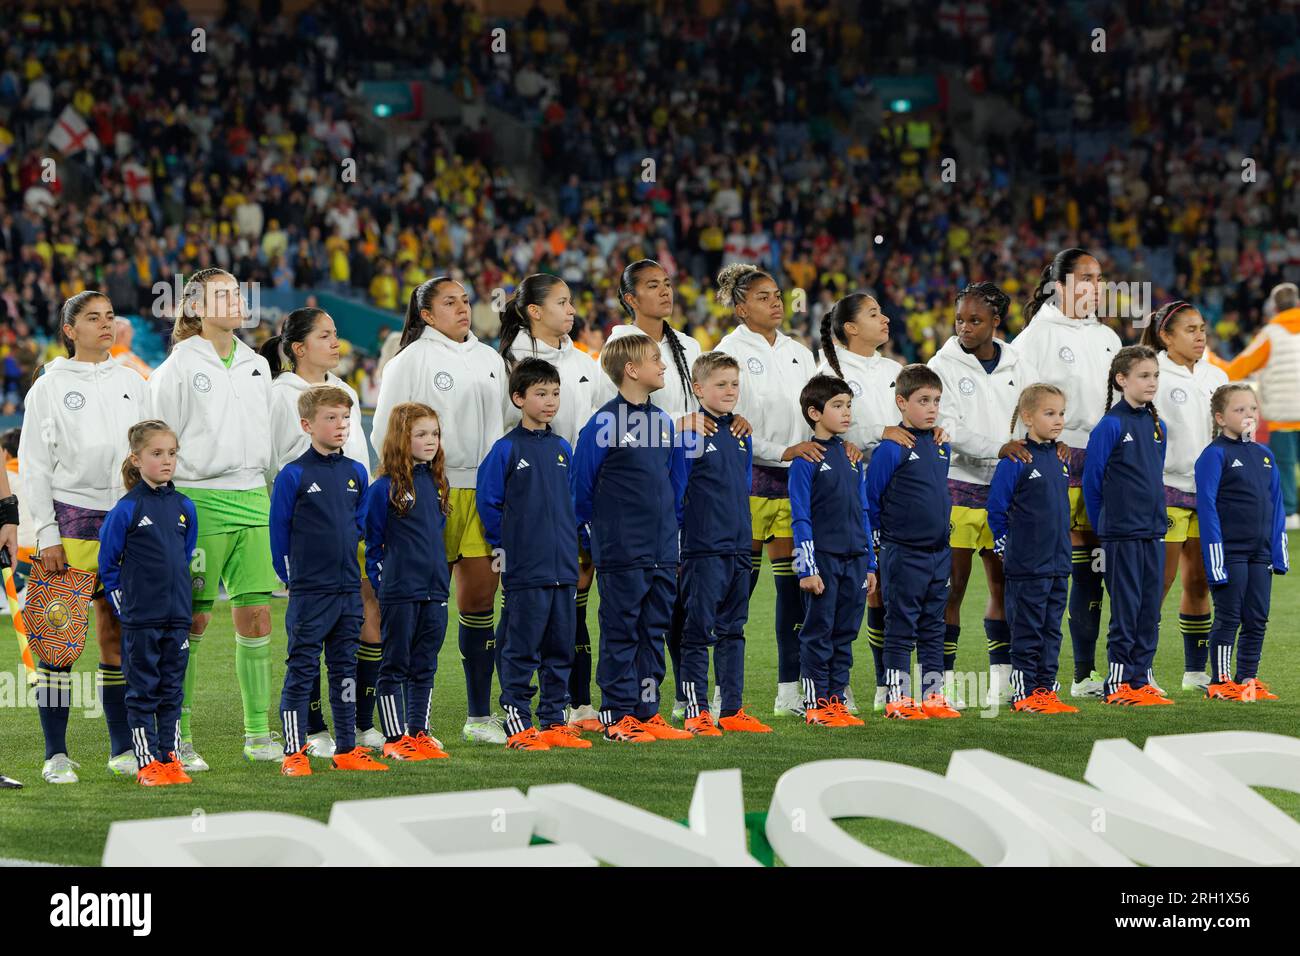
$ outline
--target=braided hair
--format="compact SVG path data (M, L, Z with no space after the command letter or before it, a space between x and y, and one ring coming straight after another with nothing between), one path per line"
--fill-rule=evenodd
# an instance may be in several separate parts
M1056 283L1064 283L1066 277L1072 273L1076 264L1080 258L1090 255L1086 250L1076 247L1059 251L1049 264L1043 269L1039 283L1024 309L1024 321L1027 326L1041 308L1045 304L1054 296Z
M1141 336L1141 344L1150 348L1157 352L1167 351L1167 347L1161 338L1160 333L1171 327L1171 320L1178 313L1187 309L1196 310L1189 302L1179 299L1167 303L1148 316L1146 325Z
M968 284L957 294L955 304L960 305L961 301L968 296L978 298L991 308L999 322L1005 322L1010 303L1010 297L999 288L995 283L988 281Z
M1041 398L1045 395L1057 395L1064 401L1066 397L1064 391L1056 385L1041 382L1032 384L1023 389L1019 397L1011 418L1010 431L1014 438L1017 424L1023 413L1033 414L1037 409Z
M634 295L638 275L649 268L664 268L653 259L642 259L631 263L624 269L620 277L618 293L619 302L632 320L636 318L635 310L628 304L626 296ZM690 384L691 379L684 348L669 323L664 319L664 338L668 341L675 368L679 375L686 401L688 409L694 397Z
M1134 345L1121 348L1112 361L1108 374L1104 412L1109 412L1112 406L1114 392L1121 389L1117 381L1117 375L1122 374L1128 375L1133 366L1142 361L1157 361L1157 351L1145 345ZM1154 401L1146 403L1153 420L1158 435L1160 420Z
M823 316L820 325L820 338L821 350L829 365L835 372L837 377L844 378L835 346L835 339L847 347L848 343L845 328L847 323L854 321L864 302L872 297L865 293L857 292L839 299Z
M559 277L537 272L524 278L502 312L498 347L509 373L514 370L517 359L512 355L511 348L515 339L520 332L526 332L536 346L527 309L532 305L540 306L555 287L564 282Z
M744 263L734 263L723 268L718 275L716 281L717 289L716 298L719 305L733 309L736 305L745 301L749 286L758 278L772 278L769 273L752 264Z

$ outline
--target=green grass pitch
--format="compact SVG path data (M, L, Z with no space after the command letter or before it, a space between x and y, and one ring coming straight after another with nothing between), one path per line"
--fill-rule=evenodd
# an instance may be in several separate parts
M1125 736L1139 746L1151 735L1245 728L1294 735L1300 725L1300 581L1293 576L1274 579L1272 614L1261 673L1282 699L1250 705L1206 701L1179 689L1184 664L1177 619L1179 589L1176 584L1165 606L1156 674L1178 703L1170 708L1119 709L1088 700L1077 715L1035 716L1002 712L992 720L971 714L959 720L896 723L868 713L866 727L829 731L786 720L773 721L777 733L624 747L595 741L592 750L525 753L463 742L458 735L466 709L453 612L434 693L432 727L453 754L451 760L400 764L383 774L334 774L314 760L318 773L307 779L281 778L276 763L249 764L241 757L242 723L233 659L233 636L227 604L219 604L202 650L194 724L196 746L214 768L183 788L146 789L106 771L107 737L102 718L89 719L74 711L69 730L71 756L81 763L80 784L56 787L41 781L42 744L36 710L9 703L0 709L0 769L27 784L22 791L0 791L0 856L78 865L97 865L112 820L254 809L287 812L324 821L337 800L560 782L578 783L671 819L685 819L697 772L708 769L741 768L747 812L765 811L779 774L800 763L827 758L880 758L944 773L953 750L981 747L1080 781L1094 740ZM746 706L763 719L770 716L775 684L771 571L765 562L763 579L752 601L747 647ZM843 820L846 830L884 851L916 863L962 865L974 862L948 843L912 828L879 820ZM987 663L981 617L987 592L977 563L967 594L958 668L976 670ZM872 696L870 655L863 635L858 641L853 681L858 701L869 705ZM18 672L16 641L7 633L0 640L0 670ZM1300 819L1300 795L1266 790L1280 807ZM273 646L283 649L284 600L273 603ZM1067 632L1061 659L1061 678L1068 681L1071 657ZM97 662L92 643L77 670L92 670ZM284 668L281 656L272 670L277 695ZM589 613L594 637L597 595L594 588Z

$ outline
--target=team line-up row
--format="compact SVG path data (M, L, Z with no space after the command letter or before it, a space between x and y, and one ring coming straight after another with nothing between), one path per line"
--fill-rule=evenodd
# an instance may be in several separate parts
M775 573L778 685L773 714L831 727L861 724L849 685L853 643L865 614L876 673L876 707L892 718L960 717L954 670L961 602L975 552L989 579L990 698L1031 714L1073 711L1057 694L1056 664L1067 605L1076 667L1071 693L1122 705L1170 704L1151 674L1169 550L1184 570L1185 678L1214 698L1254 701L1274 696L1257 677L1272 575L1288 568L1278 472L1268 448L1251 440L1259 400L1204 361L1205 322L1189 302L1171 302L1153 314L1147 345L1127 347L1092 314L1099 267L1083 250L1065 250L1046 268L1014 346L996 337L1008 297L986 282L958 296L955 334L928 365L901 366L877 353L889 326L872 296L847 295L822 320L823 365L780 329L785 311L775 280L755 266L729 266L719 277L719 297L734 308L738 326L709 354L669 326L673 288L659 264L644 259L625 268L619 293L632 321L613 331L598 363L567 339L574 312L566 284L547 274L526 277L504 311L499 354L469 332L469 294L457 280L436 276L413 291L397 355L385 366L371 435L380 463L373 482L354 392L334 375L339 346L332 319L320 309L297 309L259 355L233 335L244 320L235 276L205 269L187 282L170 355L148 381L111 361L113 307L100 292L81 293L63 306L69 359L50 362L29 395L19 455L38 561L48 573L71 567L100 576L94 611L112 768L152 784L181 782L208 765L194 748L190 716L198 653L221 584L231 598L248 759L279 760L286 775L310 773L309 756L329 757L337 769L383 769L371 753L410 761L447 756L427 724L453 574L469 712L464 737L526 750L590 747L584 731L624 743L771 730L742 707L745 620L765 546ZM68 662L40 661L38 695L50 782L77 780L66 746ZM282 744L270 730L270 593L289 584ZM592 707L585 605L593 577L600 582L599 711ZM1112 605L1105 676L1094 670L1103 578ZM673 662L678 729L659 712L666 649ZM325 654L335 740L325 728L320 705L320 654ZM714 650L715 698L707 696L709 649ZM491 714L494 670L504 718ZM912 647L922 676L912 692Z

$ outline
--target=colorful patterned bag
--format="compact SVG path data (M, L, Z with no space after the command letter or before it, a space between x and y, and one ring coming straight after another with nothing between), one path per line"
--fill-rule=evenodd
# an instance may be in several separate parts
M23 617L27 627L30 646L40 660L52 666L69 666L77 660L85 646L88 630L88 610L96 585L96 574L68 567L63 573L47 573L39 561L34 561L28 579Z

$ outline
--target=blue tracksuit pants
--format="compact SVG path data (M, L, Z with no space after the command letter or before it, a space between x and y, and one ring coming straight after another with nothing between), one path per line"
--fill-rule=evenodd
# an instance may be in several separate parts
M503 594L502 609L497 632L498 671L501 688L500 701L506 715L506 733L513 735L531 728L532 697L539 690L532 685L533 674L537 675L541 694L537 710L538 723L543 729L565 722L565 709L569 701L568 682L574 656L574 634L576 615L576 587L571 585L511 589Z
M751 558L747 551L744 555L708 555L683 559L680 581L685 615L681 649L681 672L678 676L677 698L686 702L686 717L692 718L709 709L708 686L709 648L714 650L715 679L722 692L721 708L724 713L732 713L742 707L744 658L744 628L748 617Z
M599 571L597 577L600 599L598 619L600 628L597 683L601 691L601 721L609 725L630 714L641 720L648 719L659 712L659 688L666 672L664 653L666 634L670 626L677 585L675 569L662 567Z
M280 706L284 729L286 755L298 752L305 747L309 705L313 683L319 676L322 651L326 662L331 712L335 727L337 753L345 753L355 748L356 702L356 657L364 615L361 594L300 594L296 596L291 592L285 622L288 644L285 679Z
M940 551L926 551L887 541L881 547L878 557L887 586L884 592L885 621L884 628L884 662L890 701L911 696L911 655L915 647L921 674L921 699L930 694L942 692L943 669L944 611L949 594L951 570L951 551L946 548Z
M394 738L428 729L431 699L438 659L446 634L448 618L447 601L430 600L380 604L382 655L376 686L376 695L382 731L387 738Z
M123 670L127 686L125 700L132 743L139 768L143 770L153 759L165 759L178 748L180 737L179 724L183 695L183 681L189 657L189 627L163 628L137 628L123 626L121 634Z
M1006 578L1004 595L1006 615L1011 637L1012 684L1014 699L1019 700L1031 695L1039 688L1052 692L1059 688L1056 680L1062 636L1061 626L1067 603L1070 577L1041 576L1032 578L1012 577Z
M1151 669L1158 642L1164 565L1164 541L1158 538L1102 542L1105 587L1110 599L1110 621L1107 639L1108 672L1104 692L1109 696L1123 683L1137 689L1152 681Z
M804 591L805 617L799 633L801 685L806 708L818 708L820 701L839 696L848 684L852 663L852 645L860 629L866 606L869 555L840 556L817 550L814 557L825 589L820 596Z

